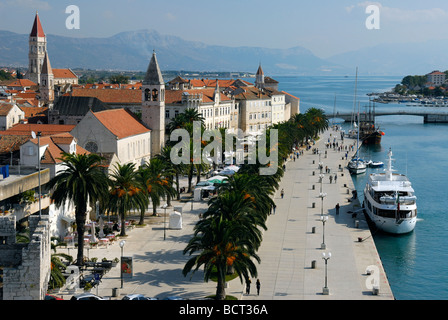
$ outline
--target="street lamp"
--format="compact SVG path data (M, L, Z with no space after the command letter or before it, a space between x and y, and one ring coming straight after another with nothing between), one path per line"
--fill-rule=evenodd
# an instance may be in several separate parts
M164 240L166 240L166 210L168 206L167 204L163 205L162 207L164 210Z
M319 195L319 196L321 199L321 218L323 215L323 203L324 199L327 195L327 193L325 193L321 192Z
M323 241L321 245L321 249L326 249L325 238L325 224L328 220L328 216L321 216L321 217L320 221L321 220L323 224Z
M121 261L120 268L121 284L121 288L123 288L123 269L122 271L123 263L123 252L124 246L126 242L127 241L124 240L120 241L119 245L121 249Z
M323 258L322 258L325 262L325 286L323 288L323 295L329 295L329 289L327 285L327 267L328 261L331 257L331 253L328 253L326 256L325 252L323 253L322 254Z
M323 167L323 162L321 162L321 153L319 150L319 165L320 173L322 173Z
M323 179L325 178L325 174L321 173L319 176L320 180L320 193L324 192L323 191Z
M38 132L37 135L36 135L34 131L32 131L31 134L34 140L37 137L38 141L37 159L38 165L38 175L39 193L39 218L41 218L41 211L42 213L41 206L41 171L40 164L41 160L40 151L40 137L42 136L41 132Z

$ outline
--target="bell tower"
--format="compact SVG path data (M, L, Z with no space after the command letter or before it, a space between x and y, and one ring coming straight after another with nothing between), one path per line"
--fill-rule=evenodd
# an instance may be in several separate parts
M259 89L263 89L265 85L265 76L262 68L260 63L259 67L257 71L256 76L255 87L257 87Z
M34 22L29 38L29 65L28 70L25 77L30 80L38 84L40 83L40 76L47 49L47 41L46 36L43 30L39 16L37 11Z
M142 121L151 131L151 158L160 153L165 144L165 85L158 63L155 52L153 52L142 86Z
M40 76L40 80L39 89L41 94L41 98L44 105L52 105L54 101L54 76L49 59L48 55L46 52Z

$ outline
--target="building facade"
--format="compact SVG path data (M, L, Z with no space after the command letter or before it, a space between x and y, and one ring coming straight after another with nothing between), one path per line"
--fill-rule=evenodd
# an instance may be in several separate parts
M98 112L89 111L86 115L76 126L70 133L77 139L79 145L91 153L104 154L115 154L120 164L133 163L138 167L150 160L151 154L152 132L137 119L129 110L123 109L112 109Z

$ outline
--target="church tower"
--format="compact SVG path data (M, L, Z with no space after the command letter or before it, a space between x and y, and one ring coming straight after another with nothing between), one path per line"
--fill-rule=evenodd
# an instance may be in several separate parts
M255 87L259 89L263 89L265 85L265 76L261 66L261 64L260 63L258 70L256 74Z
M40 76L40 81L39 88L41 95L41 99L44 105L52 105L54 101L54 76L49 59L47 52L45 55L43 64Z
M25 77L30 80L38 84L40 83L40 75L42 68L47 48L47 39L42 27L38 13L36 12L34 23L29 37L29 65L28 70Z
M165 85L158 63L155 52L154 52L150 61L142 86L142 121L151 131L151 158L160 153L165 144Z

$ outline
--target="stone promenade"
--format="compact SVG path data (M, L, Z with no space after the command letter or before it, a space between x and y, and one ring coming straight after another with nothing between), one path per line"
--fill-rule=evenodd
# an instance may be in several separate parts
M339 133L329 129L313 147L319 149L321 156L308 149L297 161L288 160L286 172L280 188L286 192L282 200L279 191L275 196L276 212L269 217L259 253L262 261L258 268L261 290L258 296L255 285L256 279L252 279L250 294L246 294L245 285L237 278L229 283L226 292L242 300L389 300L394 298L389 285L368 226L362 213L353 218L353 213L360 209L359 201L352 201L353 182L346 168L345 153L325 147L327 140L341 142ZM122 289L118 267L114 268L104 276L98 289L93 289L92 293L118 300L125 294L139 293L160 299L177 296L187 299L199 299L215 294L216 286L214 282L204 283L202 270L185 278L181 272L188 258L182 253L193 233L193 229L199 218L200 213L206 211L207 203L183 203L175 202L173 206L182 206L183 226L181 230L164 230L165 221L162 209L158 210L162 217L149 217L147 227L130 229L122 255L133 257L134 273L132 278L125 279ZM121 256L121 250L117 242L106 247L88 250L89 257L97 257L99 261L104 257L111 259ZM321 256L323 252L332 254L327 266L327 281L328 295L322 294L325 283L325 263ZM370 282L377 276L379 287L379 293L374 295ZM325 177L320 181L319 162L323 163ZM321 215L328 217L324 230ZM353 140L345 138L344 145L353 144ZM340 203L340 213L336 214L335 205ZM321 189L326 195L322 206ZM120 293L117 297L111 297L113 291ZM325 167L330 169L330 174L325 174ZM64 299L70 298L70 293L65 293ZM76 255L75 249L70 249L72 255ZM372 274L368 275L366 269L372 270ZM326 249L321 249L324 241ZM330 175L334 178L330 184ZM167 209L168 215L173 209Z

